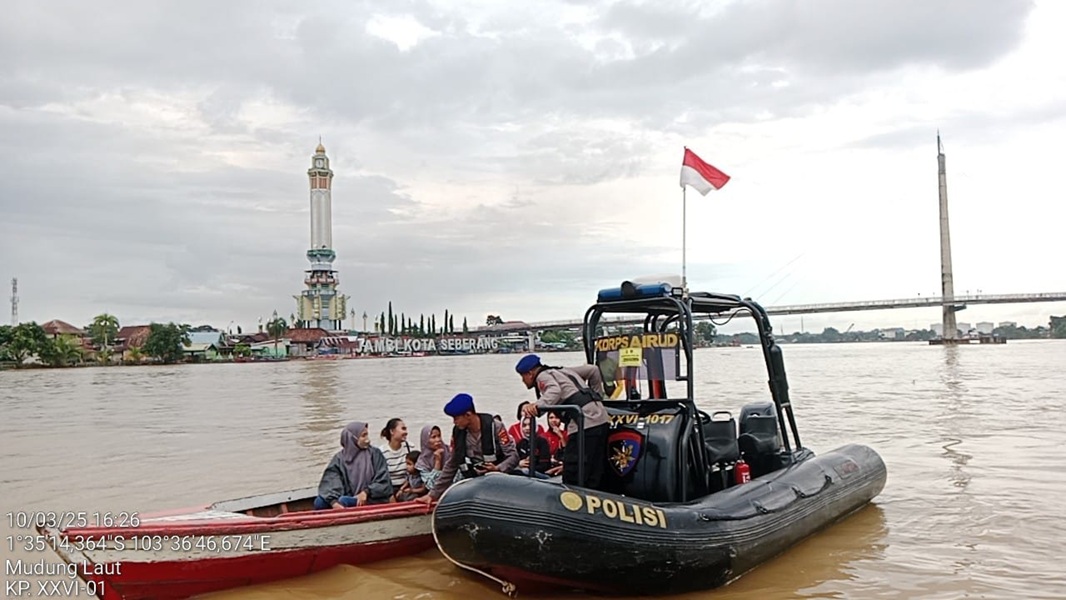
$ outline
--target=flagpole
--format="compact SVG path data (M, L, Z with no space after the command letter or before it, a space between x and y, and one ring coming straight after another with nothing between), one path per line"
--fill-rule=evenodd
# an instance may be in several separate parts
M686 186L682 186L683 204L683 218L682 247L682 284L683 294L687 296L687 275L686 271L687 223L687 209Z

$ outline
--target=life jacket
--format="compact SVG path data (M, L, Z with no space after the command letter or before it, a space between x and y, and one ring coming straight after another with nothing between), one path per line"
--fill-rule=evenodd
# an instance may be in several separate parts
M466 477L476 476L473 467L482 463L498 464L504 460L503 450L495 433L494 420L492 416L488 414L476 413L481 423L481 443L482 459L478 460L467 455L467 431L453 426L452 438L455 442L454 452L460 458L459 471Z
M523 438L516 441L516 448L520 458L531 458L530 462L538 472L546 472L551 467L552 455L550 445L547 439L538 433L533 443L531 445L529 438ZM533 446L533 457L530 456L531 452L530 447Z

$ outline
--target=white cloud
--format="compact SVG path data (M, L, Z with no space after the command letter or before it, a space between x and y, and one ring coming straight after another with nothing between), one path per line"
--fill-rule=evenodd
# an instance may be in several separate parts
M440 34L441 33L427 28L410 15L396 16L376 15L369 20L366 26L366 31L372 35L394 43L401 52L406 52L423 40Z

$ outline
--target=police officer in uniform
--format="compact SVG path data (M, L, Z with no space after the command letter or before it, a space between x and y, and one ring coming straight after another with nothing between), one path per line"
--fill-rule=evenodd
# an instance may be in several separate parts
M428 495L417 498L416 501L427 503L437 500L453 482L457 474L465 478L477 476L492 472L509 473L518 467L519 459L517 449L502 423L496 422L491 415L476 412L473 399L469 394L459 393L444 407L444 412L453 418L452 451L433 487Z
M603 378L599 368L594 365L583 365L572 367L551 367L543 365L537 355L531 354L523 357L516 365L516 369L527 389L534 389L538 399L536 404L528 404L522 409L526 415L535 416L555 405L568 404L581 406L584 417L584 486L593 489L602 489L606 463L606 440L608 432L608 416L602 401L604 394ZM570 440L564 448L563 465L563 483L577 485L578 481L578 445L576 436L578 429L577 420L571 415L560 413L560 417L566 422Z

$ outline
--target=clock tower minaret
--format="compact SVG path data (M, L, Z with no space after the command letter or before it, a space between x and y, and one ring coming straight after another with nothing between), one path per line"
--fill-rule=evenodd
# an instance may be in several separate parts
M333 175L325 149L320 140L312 159L312 164L308 172L310 187L310 248L305 255L311 264L305 278L306 289L300 295L293 297L298 301L297 326L304 328L321 328L329 330L339 330L346 313L346 297L337 293L338 280L332 264L336 257L332 244L331 190Z

